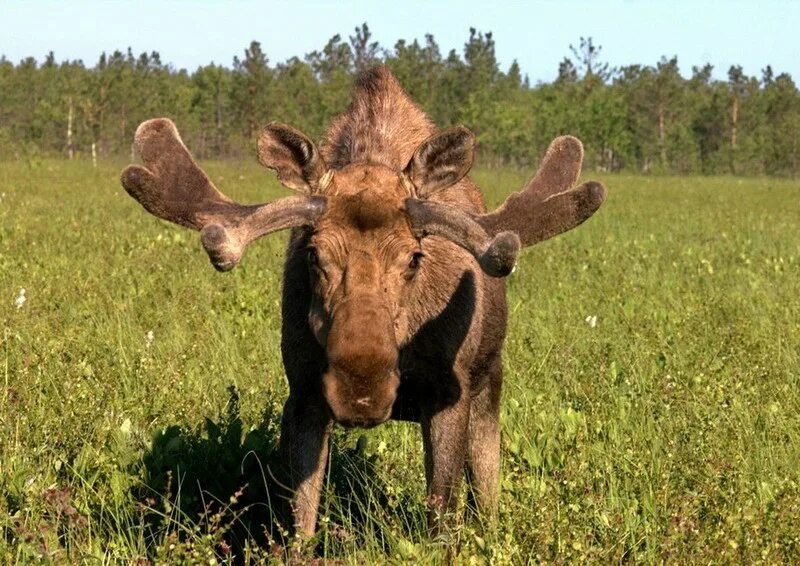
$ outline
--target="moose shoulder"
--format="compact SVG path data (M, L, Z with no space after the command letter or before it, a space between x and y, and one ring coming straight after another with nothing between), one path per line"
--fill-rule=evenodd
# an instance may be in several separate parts
M291 391L282 416L281 446L291 469L292 504L296 528L307 535L314 533L332 423L369 428L391 418L420 421L424 440L428 501L433 513L453 506L465 470L480 509L491 514L497 503L500 443L498 417L502 375L501 354L507 319L504 276L510 274L521 246L531 245L577 226L597 211L606 196L604 186L591 181L576 187L584 152L579 141L566 135L553 141L534 178L493 212L487 214L479 188L467 176L474 159L475 137L463 126L437 132L427 116L416 106L385 67L377 67L359 76L350 108L331 125L321 149L299 131L279 123L267 124L257 144L260 163L276 171L281 183L300 194L255 207L238 204L219 192L192 158L169 119L150 120L138 127L134 143L144 166L130 165L122 174L122 186L153 215L201 231L201 240L216 269L229 270L239 263L246 245L261 235L292 228L286 259L283 289L282 355Z

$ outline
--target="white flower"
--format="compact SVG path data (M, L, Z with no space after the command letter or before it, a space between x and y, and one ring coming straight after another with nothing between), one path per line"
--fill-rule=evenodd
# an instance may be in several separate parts
M18 295L15 300L15 305L17 309L21 309L27 300L25 294L26 292L24 288L21 288Z
M154 334L153 330L149 330L145 335L146 347L149 348L152 344L154 340Z
M585 318L585 322L592 328L595 328L597 324L597 316L595 315L590 315Z

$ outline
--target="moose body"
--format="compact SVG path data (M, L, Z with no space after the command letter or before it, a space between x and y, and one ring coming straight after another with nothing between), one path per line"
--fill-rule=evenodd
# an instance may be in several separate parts
M147 121L137 130L135 145L145 164L124 170L121 183L150 213L201 231L203 244L218 270L233 268L249 241L276 230L291 228L283 281L282 353L290 390L282 418L281 447L289 465L295 528L306 534L314 533L332 423L369 428L390 418L421 422L429 507L435 513L452 507L465 470L479 509L492 514L498 498L500 437L498 417L502 378L501 356L507 319L504 277L512 270L519 249L570 229L590 217L605 199L604 187L590 182L575 188L582 160L582 145L573 137L555 139L534 180L488 215L479 189L466 175L473 161L474 136L462 126L438 132L385 67L377 67L359 76L350 108L332 124L321 150L298 130L275 122L266 127L259 140L259 160L276 171L282 183L302 194L264 205L246 206L235 203L217 191L189 155L171 122L163 119Z

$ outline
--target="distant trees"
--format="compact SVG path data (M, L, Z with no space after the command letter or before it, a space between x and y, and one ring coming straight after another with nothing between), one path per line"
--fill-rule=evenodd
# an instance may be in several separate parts
M365 22L345 40L336 34L319 50L272 65L263 46L254 40L229 67L209 64L189 73L163 63L158 53L105 52L92 66L79 61L58 62L50 52L41 63L30 57L15 64L0 57L0 158L22 158L41 153L64 156L128 154L135 126L147 118L166 115L176 120L192 148L202 157L229 157L251 152L255 135L266 122L277 119L288 122L319 138L330 120L347 105L354 74L380 62L391 67L407 90L441 127L463 122L477 133L484 162L528 164L538 159L554 136L567 133L579 136L586 146L589 168L666 173L710 173L800 175L800 93L789 74L777 74L767 65L759 78L747 76L739 66L731 66L724 81L712 79L712 66L694 67L688 79L681 75L677 58L663 57L653 65L632 65L612 70L602 59L602 48L583 36L558 66L558 76L552 83L531 85L515 61L508 69L501 69L496 58L494 34L471 29L462 50L443 54L433 36L427 35L422 42L398 40L390 50L378 45Z

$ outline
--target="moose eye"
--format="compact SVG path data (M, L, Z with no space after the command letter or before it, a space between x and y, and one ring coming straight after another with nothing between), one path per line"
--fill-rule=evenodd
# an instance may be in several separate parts
M424 255L421 251L418 251L413 253L408 265L409 269L415 270L419 267L421 260Z
M307 261L312 265L317 265L319 260L317 249L313 247L309 247L306 249Z

